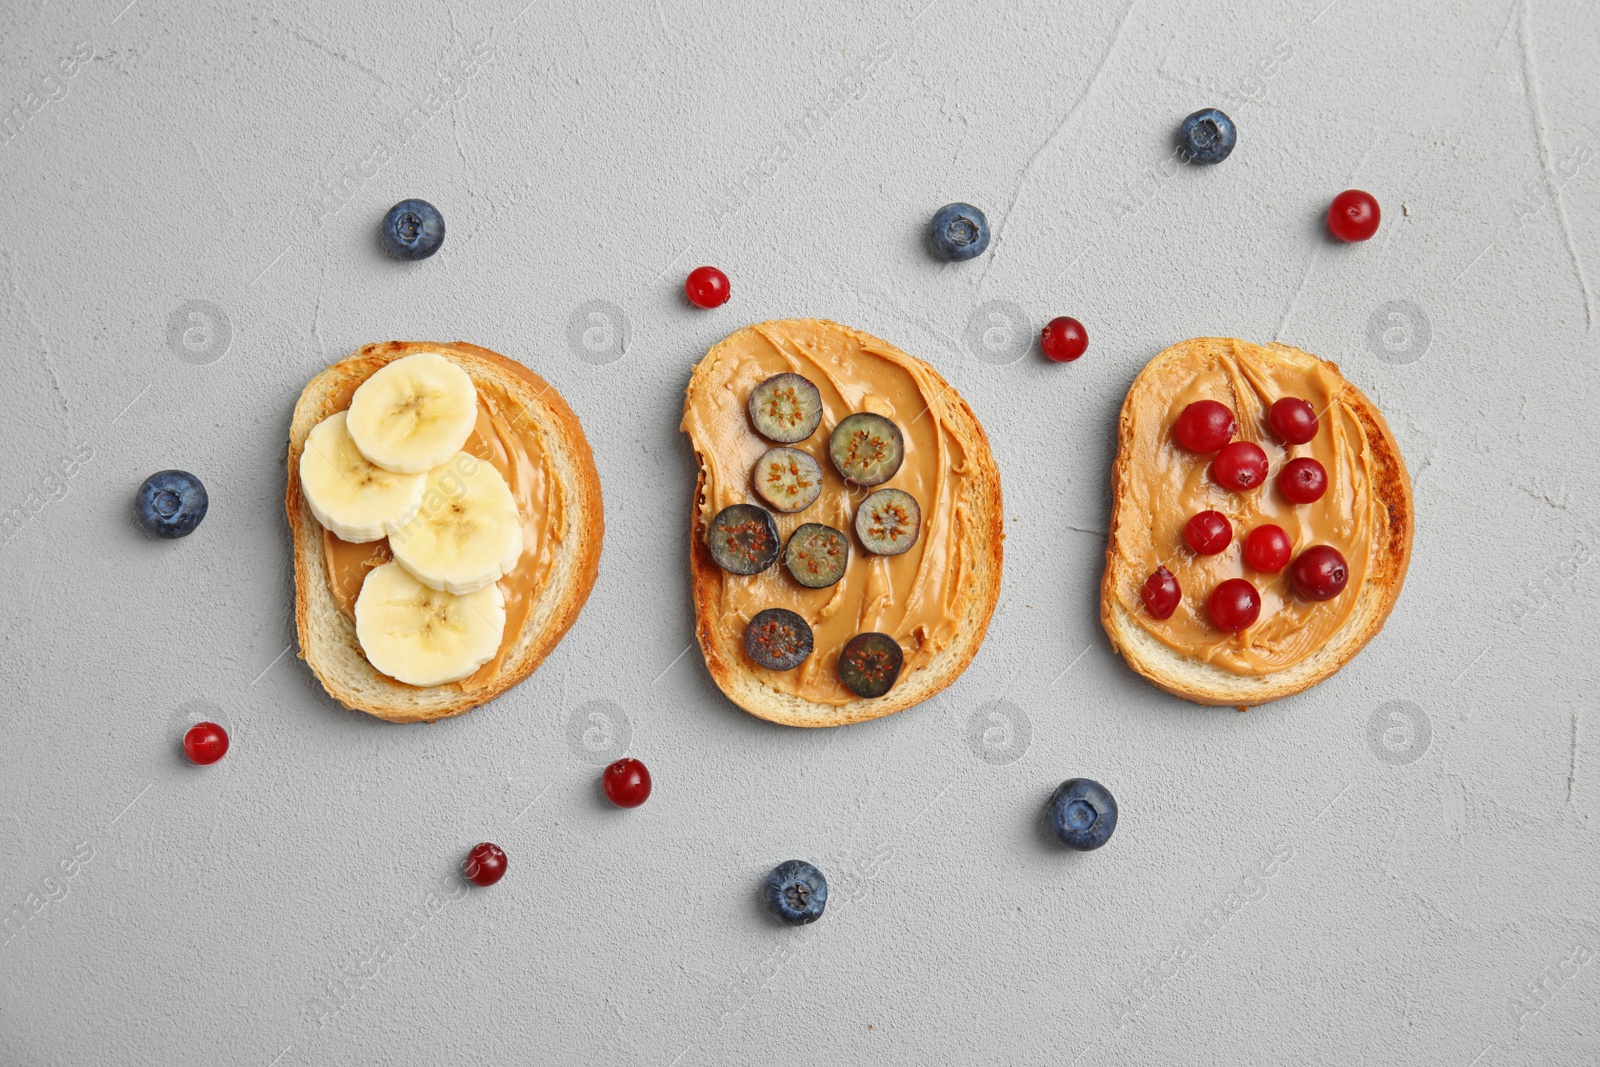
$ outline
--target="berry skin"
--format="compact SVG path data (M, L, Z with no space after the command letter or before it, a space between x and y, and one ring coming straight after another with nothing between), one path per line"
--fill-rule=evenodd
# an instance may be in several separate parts
M193 474L179 470L164 470L149 476L139 488L135 501L136 517L147 533L165 539L181 538L193 532L205 516L208 508L208 495L202 483Z
M1317 601L1329 600L1337 596L1345 589L1349 575L1347 563L1341 553L1331 546L1317 545L1304 550L1294 561L1290 574L1296 592L1306 599Z
M1204 164L1216 164L1226 159L1236 145L1237 133L1234 123L1223 111L1213 108L1195 112L1187 117L1180 126L1179 134L1180 146L1194 162Z
M1209 602L1209 612L1214 623L1221 629L1234 633L1241 632L1256 621L1260 612L1260 598L1256 589L1249 581L1239 578L1232 578L1221 582L1212 593Z
M1327 488L1327 476L1324 466L1314 458L1303 457L1289 461L1281 470L1277 480L1280 490L1287 499L1296 504L1307 504L1315 502L1323 496Z
M1228 489L1236 491L1247 491L1259 487L1266 479L1268 471L1268 462L1265 452L1257 445L1250 442L1238 441L1229 444L1221 450L1212 465L1212 474L1217 483Z
M602 784L605 795L614 805L624 808L633 808L642 805L650 796L652 785L651 778L647 768L641 761L628 757L616 761L607 766L602 773Z
M1063 782L1052 794L1046 809L1047 823L1064 845L1079 851L1089 851L1099 848L1109 840L1116 826L1118 810L1114 797L1103 785L1090 779L1074 778Z
M827 900L828 888L825 876L812 864L797 860L789 860L778 865L766 877L762 886L762 898L772 915L786 925L797 926L815 922L823 913Z
M971 259L985 252L990 240L990 232L984 212L969 204L956 202L946 205L938 210L931 220L929 238L933 252L940 258L950 261L962 261Z
M731 286L726 274L713 266L701 266L692 271L687 277L685 283L685 293L690 302L703 309L712 309L724 304L731 298Z
M505 875L508 866L506 854L499 846L488 842L484 842L472 847L463 865L464 873L467 879L475 885L486 888L495 884Z
M1174 424L1173 434L1178 443L1187 450L1198 453L1216 452L1224 447L1232 437L1235 426L1234 414L1224 405L1214 400L1201 400L1187 405Z
M1346 190L1335 197L1330 206L1328 214L1328 227L1335 237L1346 242L1366 241L1375 235L1379 228L1381 220L1381 212L1377 200L1369 193L1359 190Z
M396 258L406 260L418 260L430 257L440 249L445 236L445 225L442 215L432 204L420 199L407 199L393 206L385 215L380 225L380 242L387 253Z
M1064 316L1053 319L1043 328L1041 336L1041 347L1048 358L1056 362L1072 362L1084 354L1088 345L1087 333L1082 324L1074 318Z
M1232 525L1224 515L1214 510L1207 510L1192 516L1185 526L1184 539L1191 550L1201 555L1214 555L1223 551L1231 544L1233 536Z
M1146 609L1152 617L1162 620L1170 618L1175 611L1182 598L1181 588L1175 576L1164 566L1160 566L1147 579L1142 589L1142 598Z
M1262 573L1275 574L1288 564L1292 551L1292 544L1285 531L1277 525L1265 524L1252 530L1244 541L1243 550L1244 559L1250 567Z
M227 753L229 746L229 736L220 725L208 721L193 725L184 733L183 746L188 759L196 765L205 766L216 763Z
M1313 407L1306 400L1290 397L1283 397L1276 401L1269 410L1268 421L1274 433L1287 444L1303 444L1312 440L1318 431L1319 421Z

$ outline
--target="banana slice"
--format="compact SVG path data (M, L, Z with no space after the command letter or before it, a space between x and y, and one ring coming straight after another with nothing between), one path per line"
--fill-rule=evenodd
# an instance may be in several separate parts
M466 444L477 418L476 391L468 375L453 362L438 353L424 352L401 358L376 371L353 393L348 420L349 433L364 456L379 467L398 473L424 473L450 460Z
M424 474L395 474L370 463L357 448L347 429L347 414L339 411L316 425L308 435L299 466L302 491L309 508L319 523L345 541L359 543L374 541L385 536L388 528L408 522L421 504L426 481Z
M459 452L451 462L428 473L421 506L410 521L389 527L389 541L396 561L424 585L457 594L470 594L491 584L515 567L523 549L523 529L516 502L505 480L494 466L465 452Z
M464 597L424 586L392 561L373 569L366 577L354 607L357 639L370 664L377 670L401 682L417 686L434 686L468 677L495 655L501 642L506 622L504 595L498 585L490 585Z

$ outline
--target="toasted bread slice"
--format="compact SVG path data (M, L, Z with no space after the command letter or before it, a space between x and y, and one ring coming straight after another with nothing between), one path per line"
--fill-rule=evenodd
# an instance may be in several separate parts
M950 385L926 363L867 333L831 322L806 319L763 323L740 330L712 347L696 367L686 389L684 425L700 467L691 513L690 570L699 644L712 677L731 701L755 716L784 725L808 727L836 726L886 716L927 700L953 682L977 654L998 597L1004 532L999 474L985 434L974 413ZM750 488L749 461L772 443L760 439L747 423L744 406L752 383L748 345L770 345L781 352L779 364L762 369L761 375L790 370L818 375L827 397L861 360L880 360L896 383L897 417L910 442L905 467L934 458L949 472L960 457L961 469L937 500L922 499L922 538L945 546L940 580L944 621L923 635L891 609L875 617L881 630L910 629L911 633L894 633L907 652L905 669L889 693L873 699L852 698L842 689L823 701L795 691L788 672L767 671L749 658L742 641L748 616L723 611L725 583L774 582L777 595L795 595L799 589L780 562L761 575L741 578L717 566L706 543L711 476L719 464L742 476L742 485L718 492L761 504ZM832 427L854 407L824 400L826 415L812 437L794 446L814 451L824 472L825 495L802 513L777 516L784 538L797 523L816 521L836 525L850 539L852 558L842 587L869 582L866 568L884 568L874 573L923 578L928 574L912 557L875 557L865 554L847 518L846 494L825 450ZM693 412L703 403L718 407L719 426L729 427L735 457L706 454L713 446ZM820 627L817 647L806 667L815 667L835 687L838 646L824 647ZM877 489L912 485L905 469ZM918 440L927 441L930 429L941 444L914 455Z
M1337 672L1380 630L1400 592L1410 557L1414 520L1410 479L1391 431L1373 403L1341 375L1337 366L1298 349L1278 344L1259 346L1228 338L1201 338L1176 344L1154 357L1131 385L1119 421L1118 451L1112 473L1113 502L1101 604L1102 623L1112 645L1136 671L1167 692L1203 704L1246 708L1298 693ZM1263 372L1315 376L1329 394L1319 433L1326 434L1337 415L1346 429L1334 439L1349 459L1350 470L1369 473L1348 479L1366 505L1367 553L1363 581L1352 580L1339 597L1355 599L1347 617L1315 648L1279 669L1241 673L1174 649L1132 615L1141 609L1137 591L1149 575L1135 569L1128 546L1151 540L1154 527L1182 520L1136 513L1133 463L1142 449L1173 448L1165 426L1146 425L1143 420L1170 416L1176 405L1173 385L1218 364L1218 359L1247 360L1249 372L1233 375L1233 405L1244 437L1261 441L1271 457L1280 446L1262 431L1266 410L1250 381ZM1287 587L1289 568L1276 576L1254 576L1257 582L1275 581ZM1184 599L1206 597L1207 589L1183 589ZM1235 528L1234 554L1248 530ZM1172 545L1174 560L1188 551ZM1270 482L1255 492L1277 492Z
M484 348L465 343L389 342L369 345L314 377L301 393L291 421L285 506L295 549L296 622L300 652L329 694L343 705L394 722L430 721L461 714L498 696L528 676L572 626L597 577L604 528L600 484L589 446L576 417L554 389L523 365ZM303 498L298 474L301 452L312 427L346 405L354 388L390 361L424 350L444 354L464 369L477 387L495 386L517 404L520 428L535 432L547 455L552 476L547 487L563 526L552 544L548 575L539 588L511 645L490 677L430 687L409 686L379 673L369 664L358 642L353 621L341 609L330 590L325 535Z

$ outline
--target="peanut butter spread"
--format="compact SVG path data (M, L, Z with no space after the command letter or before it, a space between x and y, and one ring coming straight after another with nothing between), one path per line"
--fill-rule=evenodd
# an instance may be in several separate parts
M1374 544L1383 544L1387 512L1376 500L1372 486L1373 456L1362 422L1339 398L1344 385L1334 366L1301 353L1267 358L1232 340L1216 340L1191 359L1170 362L1135 383L1122 418L1134 420L1134 433L1119 487L1117 548L1129 577L1115 594L1136 623L1175 651L1242 675L1259 675L1289 667L1319 650L1352 614L1371 565ZM1254 491L1232 492L1217 484L1209 474L1213 454L1197 455L1182 448L1172 439L1171 428L1187 404L1204 399L1219 401L1236 415L1235 439L1256 442L1269 456L1269 480ZM1243 562L1242 542L1252 529L1268 523L1282 527L1292 543L1292 558L1311 545L1330 544L1344 556L1350 570L1347 588L1332 600L1312 603L1294 594L1287 566L1277 574L1261 574ZM1252 581L1261 595L1259 620L1235 636L1212 624L1207 605L1213 588L1236 576ZM1318 434L1305 445L1285 445L1270 430L1266 416L1273 401L1286 396L1305 399L1319 416ZM1286 461L1311 456L1325 467L1328 481L1325 494L1312 504L1291 504L1275 484ZM1233 542L1220 554L1202 557L1187 549L1182 532L1191 515L1210 509L1223 513L1233 525ZM1169 620L1156 619L1144 608L1140 593L1145 578L1163 565L1178 578L1183 599Z
M564 537L566 520L559 494L551 491L554 478L539 427L532 419L521 417L517 402L495 383L475 380L478 404L476 424L463 450L492 464L508 482L523 522L523 552L516 567L498 581L505 598L506 628L496 655L469 677L449 684L466 692L483 687L496 676L523 627L531 607L548 578L554 547ZM323 530L330 592L342 612L353 620L355 602L368 571L392 558L386 539L360 544L349 543ZM328 410L328 415L347 408L360 381L350 381Z
M791 671L773 671L745 662L775 687L815 702L839 706L859 699L837 679L838 656L845 643L862 631L885 632L898 640L906 656L900 683L950 645L962 617L960 588L962 528L967 519L966 490L970 475L966 446L941 416L947 388L925 365L881 342L802 319L746 327L724 341L706 386L690 393L682 422L704 469L703 498L699 503L702 533L719 510L736 503L763 503L751 484L757 459L773 444L753 431L746 407L752 389L767 378L786 371L801 374L818 387L823 407L822 423L809 438L792 446L812 454L823 472L823 491L815 503L797 513L775 515L783 542L804 522L824 523L846 533L852 554L843 580L828 588L808 589L795 582L781 562L756 575L745 577L716 570L717 598L724 624L742 633L750 618L766 608L786 608L800 614L814 628L815 652ZM865 410L895 421L904 436L904 463L888 482L869 488L846 485L828 456L831 429L850 414ZM866 553L853 531L854 510L876 489L894 487L910 493L921 506L922 522L919 540L903 555L882 556Z

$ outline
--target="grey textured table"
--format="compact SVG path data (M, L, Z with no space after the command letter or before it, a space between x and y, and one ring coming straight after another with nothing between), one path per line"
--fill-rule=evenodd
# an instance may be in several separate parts
M0 764L0 1063L17 1064L652 1063L1417 1063L1483 1067L1600 1061L1596 740L1600 241L1600 20L1585 0L1396 5L1370 0L1105 4L1093 12L951 0L740 11L694 0L606 3L182 5L171 0L114 0L0 12L0 336L6 347L0 625L7 696ZM1009 536L1001 603L978 659L939 699L885 720L829 732L773 728L722 700L693 648L684 531L693 464L677 428L682 385L705 347L743 323L804 314L855 324L933 362L984 419L1003 473ZM608 531L600 578L577 625L537 674L493 705L436 726L395 727L335 706L294 653L290 551L282 505L287 416L309 375L366 342L388 339L470 339L523 360L559 388L585 423L605 486ZM1096 619L1115 413L1133 374L1169 342L1209 333L1290 342L1334 360L1386 410L1415 478L1419 534L1406 590L1382 635L1339 675L1305 694L1246 714L1194 707L1156 692L1112 655ZM1109 847L1085 856L1047 847L1034 820L1051 787L1078 774L1113 788L1123 819ZM147 541L130 522L133 488L167 466L194 470L211 490L211 515L186 541ZM814 859L835 884L825 920L798 931L772 926L754 904L759 875L790 855ZM450 228L442 254L417 265L384 260L374 239L381 212L407 195L439 204ZM998 236L981 260L941 266L919 244L930 211L957 198L986 207ZM1207 104L1230 109L1242 131L1234 157L1214 169L1178 166L1170 146L1180 117ZM1324 236L1326 202L1350 185L1372 190L1386 211L1376 239L1345 247ZM641 810L619 813L598 798L597 766L625 748L650 764L657 792ZM1028 337L1058 313L1085 321L1092 346L1076 365L1048 365ZM209 770L186 765L175 745L193 716L217 717L232 731L233 751ZM493 890L466 892L453 874L467 846L488 838L508 849L511 874ZM704 261L730 273L734 300L710 313L686 305L681 278Z

